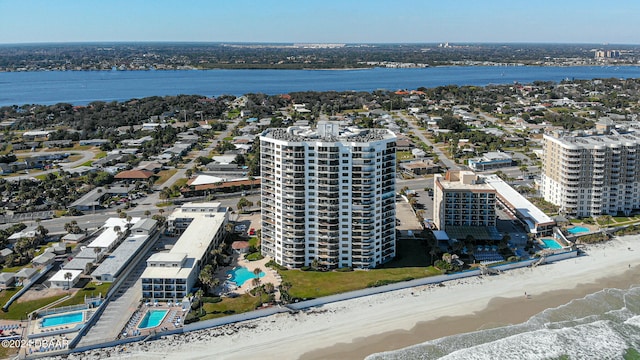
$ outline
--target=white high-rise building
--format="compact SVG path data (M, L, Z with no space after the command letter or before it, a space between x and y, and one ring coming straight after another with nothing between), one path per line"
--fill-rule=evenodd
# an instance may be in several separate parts
M640 162L637 154L640 150L640 137L635 134L598 135L577 137L557 137L549 135L544 136L543 148L544 152L542 164L541 191L544 199L559 206L564 214L585 217L604 214L614 215L621 213L628 215L634 210L640 209Z
M396 137L391 131L383 129L361 129L354 127L342 127L336 122L321 121L315 130L308 127L290 127L286 129L269 129L261 134L261 206L262 214L261 247L263 255L272 257L278 264L291 268L310 266L315 260L319 266L330 268L348 267L361 268L372 268L392 259L396 254L395 218Z

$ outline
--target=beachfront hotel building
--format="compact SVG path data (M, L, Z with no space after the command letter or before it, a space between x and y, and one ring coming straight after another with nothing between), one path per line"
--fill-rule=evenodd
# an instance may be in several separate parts
M223 207L218 203L206 203L187 203L176 209L167 219L167 231L180 237L168 252L155 253L148 258L146 268L141 276L142 290L142 297L151 300L181 300L190 293L197 279L201 269L209 260L211 253L223 240L226 234L225 226L228 222L229 212L227 207Z
M261 247L263 255L272 257L278 264L291 268L310 266L315 260L319 266L327 268L372 268L392 259L396 255L395 217L396 137L391 131L384 129L362 129L355 127L345 127L336 122L320 121L315 129L307 127L271 128L260 135L261 167L261 226Z
M527 232L536 236L545 235L551 235L556 224L554 220L548 216L512 187L496 175L480 175L470 171L449 171L444 175L434 175L434 222L439 229L448 233L455 233L457 229L473 227L487 228L485 235L494 240L502 239L497 230L497 221L496 208L500 209L512 219L520 223Z
M621 213L628 215L634 210L640 209L640 163L638 155L640 151L640 137L633 133L615 134L579 136L562 136L544 135L541 183L541 192L545 200L559 206L561 213L579 217L587 217L604 214L614 215Z
M481 177L470 171L448 171L443 175L435 174L434 179L434 222L439 230L445 231L449 228L465 226L482 227L496 227L496 190L491 186L483 181Z

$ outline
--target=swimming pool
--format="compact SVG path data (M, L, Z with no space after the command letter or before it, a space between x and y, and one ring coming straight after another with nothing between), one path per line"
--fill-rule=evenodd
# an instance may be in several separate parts
M149 310L140 322L137 327L140 329L145 329L155 327L161 323L168 312L168 310Z
M554 249L554 250L563 248L557 241L553 239L548 238L546 239L541 239L544 244L543 248Z
M256 278L256 275L251 271L250 271L245 267L237 267L232 270L228 271L227 274L231 275L230 281L235 283L237 286L241 286L247 281L251 279ZM259 277L265 276L265 272L260 272Z
M73 313L69 313L58 315L43 317L41 326L43 328L56 326L65 325L72 323L84 322L84 312L75 312Z
M589 232L589 229L585 227L577 226L575 226L566 230L571 234L575 234L585 232Z

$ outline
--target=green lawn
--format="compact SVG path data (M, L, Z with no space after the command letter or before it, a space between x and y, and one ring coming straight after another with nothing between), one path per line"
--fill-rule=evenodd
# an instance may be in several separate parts
M254 247L258 247L259 243L259 240L257 236L254 236L250 238L248 242L249 242L249 245Z
M397 151L396 154L397 161L401 161L414 159L414 158L413 154L409 151Z
M1 271L2 272L11 272L16 273L20 271L22 269L26 267L32 267L31 263L27 265L25 265L10 267L3 267Z
M411 267L409 268L399 268L377 269L366 271L338 272L323 272L292 270L284 271L280 272L282 279L291 283L292 286L289 292L292 297L303 298L316 298L356 290L367 288L372 283L383 281L396 282L442 274L440 271L432 267Z
M0 319L20 320L25 318L25 315L31 312L51 303L65 296L65 294L42 298L32 301L20 302L20 298L10 306L7 312L0 311ZM5 290L0 293L0 302L3 306L8 301L10 297L14 295L19 289L17 288L14 290Z
M59 307L73 305L83 304L85 295L89 297L96 296L100 294L105 297L112 283L109 282L96 285L96 283L90 282L82 289L76 292L71 298L66 300L58 305L56 306Z
M205 303L204 308L206 315L202 316L199 320L206 320L251 311L256 309L260 302L258 297L254 297L248 294L244 294L236 298L224 298L221 302L215 303Z
M429 259L426 253L426 246L423 240L398 241L398 256L382 268L365 271L352 271L344 272L336 271L324 272L293 270L278 271L284 281L290 282L292 286L288 293L294 298L317 298L366 288L375 283L386 283L397 282L437 275L442 273L429 265ZM260 303L259 299L248 294L244 294L236 298L225 298L219 303L204 303L204 310L206 314L199 319L205 320L254 310Z
M10 306L8 312L4 312L0 311L0 319L19 320L25 318L25 314L29 313L53 302L62 298L67 295L66 293L64 294L42 298L35 300L23 302L19 299ZM80 304L84 303L84 295L97 295L101 293L105 296L111 284L112 283L104 283L100 285L89 283L85 288L78 291L69 299L57 305L57 307ZM4 305L20 288L10 290L5 290L0 293L0 305Z
M159 172L158 173L159 178L155 181L155 185L161 185L165 182L177 172L177 169L170 169L168 170L163 170Z

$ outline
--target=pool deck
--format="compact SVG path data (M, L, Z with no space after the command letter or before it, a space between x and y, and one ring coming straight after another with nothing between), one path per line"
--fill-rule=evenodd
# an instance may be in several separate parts
M170 307L167 302L160 302L156 304L152 303L141 305L132 316L125 327L121 332L119 337L124 338L134 336L144 336L155 333L162 330L171 330L182 327L184 318L183 314L187 314L185 310L184 313L181 305L177 306L172 303ZM161 323L154 327L139 329L138 326L144 317L148 312L155 310L167 310L167 312Z
M30 355L41 353L46 353L53 356L58 352L66 351L69 342L77 336L79 330L78 325L84 324L91 316L95 309L85 309L46 315L53 316L62 315L66 313L70 313L83 312L83 321L42 328L41 324L42 318L38 318L30 321L27 330L27 334L22 338L26 339L30 335L34 337L30 341L25 348L21 349L21 354Z
M54 331L58 331L69 330L67 332L71 332L77 325L82 324L90 317L93 312L91 309L87 309L83 310L76 310L68 312L69 313L83 312L83 320L79 322L76 322L47 327L42 327L41 323L43 318L39 318L31 321L31 324L29 334L43 334ZM48 314L47 316L55 316L64 315L65 313Z
M224 284L225 281L229 279L231 275L226 273L238 266L246 267L249 271L253 272L256 268L260 268L265 275L259 279L261 284L272 283L276 287L281 284L282 280L277 272L265 264L271 260L268 256L260 260L253 261L249 261L244 258L244 254L236 255L230 266L222 267L218 269L215 276L220 282L220 284ZM242 286L230 291L237 294L242 294L247 293L254 288L251 280L247 280ZM224 292L220 295L225 296ZM278 296L277 291L275 296Z

